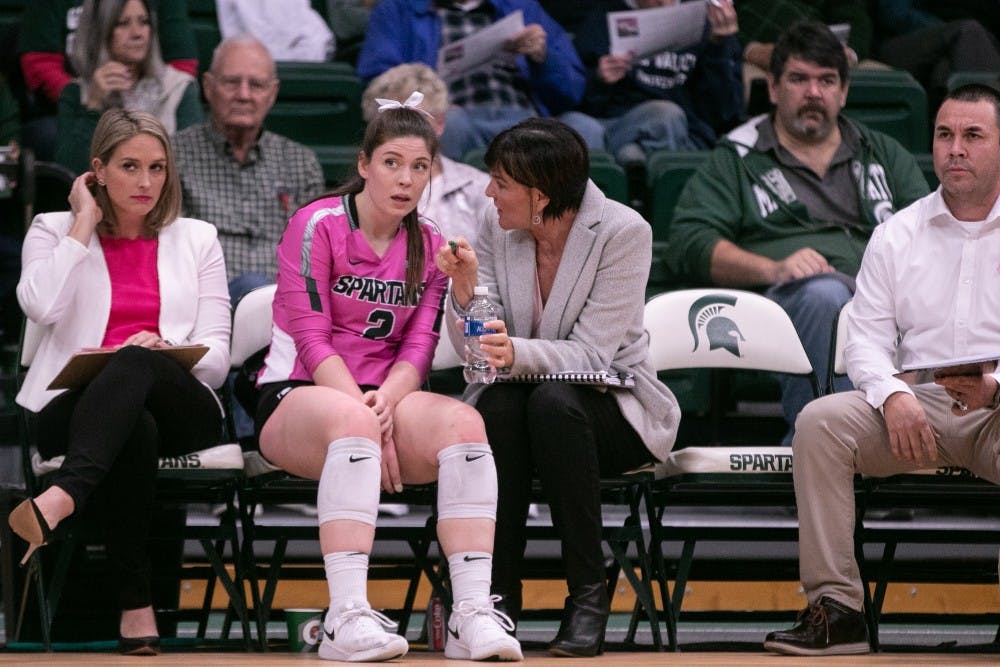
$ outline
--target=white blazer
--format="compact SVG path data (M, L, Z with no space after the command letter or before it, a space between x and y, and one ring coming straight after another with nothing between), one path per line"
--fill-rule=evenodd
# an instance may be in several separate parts
M95 233L86 247L67 235L73 219L70 211L37 215L23 241L22 270L17 289L18 301L26 316L43 329L38 347L16 400L24 408L37 412L62 391L45 389L72 355L83 347L100 347L105 334L111 307L111 283L99 239ZM229 369L230 305L223 254L213 225L196 219L180 218L160 231L157 262L161 303L159 321L160 336L176 344L204 343L210 350L193 369L194 376L211 389L221 386Z

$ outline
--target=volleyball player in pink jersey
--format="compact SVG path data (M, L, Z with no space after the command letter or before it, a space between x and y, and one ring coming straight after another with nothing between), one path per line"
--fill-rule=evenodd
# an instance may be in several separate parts
M438 537L449 563L454 599L445 652L449 658L519 660L523 658L509 618L494 609L490 589L497 491L496 470L479 413L458 400L420 390L435 351L447 280L432 260L445 239L417 217L416 206L429 179L438 137L422 111L415 110L423 96L416 93L403 104L385 101L377 118L368 125L358 161L358 176L331 194L313 202L294 213L278 247L279 266L271 347L259 379L261 393L256 420L261 452L271 462L296 475L319 480L318 499L320 541L331 596L319 657L351 662L387 660L407 653L407 640L388 631L395 625L368 605L366 585L380 491L401 491L403 484L438 482Z

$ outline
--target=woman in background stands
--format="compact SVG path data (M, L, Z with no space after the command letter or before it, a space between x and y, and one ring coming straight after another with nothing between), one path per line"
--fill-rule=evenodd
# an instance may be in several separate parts
M85 0L70 59L80 77L64 87L60 95L58 114L59 131L56 143L56 161L79 173L88 169L88 149L95 126L102 112L111 108L145 111L157 117L169 134L202 120L202 110L197 83L191 75L163 64L155 24L155 15L147 0Z
M497 542L506 546L494 558L493 590L503 597L498 606L516 620L521 607L521 571L532 476L538 474L560 537L569 591L560 628L548 650L558 656L592 656L601 652L609 611L601 539L600 477L622 473L664 458L672 447L681 415L674 397L657 378L648 357L648 338L643 326L644 293L651 257L651 228L637 212L605 197L588 176L588 153L583 139L574 131L553 119L530 119L497 135L484 156L492 179L485 193L492 198L496 209L481 229L476 250L462 238L455 253L445 248L437 253L438 266L453 279L448 322L464 315L477 284L488 286L490 297L506 314L489 326L495 333L481 337L490 364L506 375L605 371L613 367L633 374L634 388L598 387L556 382L471 385L465 395L481 411L497 464L499 484ZM457 350L461 348L460 334L451 329Z
M157 458L186 454L220 442L224 414L212 389L221 386L229 368L230 309L224 262L214 225L179 216L181 195L167 132L150 114L115 109L105 113L95 127L91 169L74 180L69 199L71 211L38 215L24 239L23 268L16 295L31 325L40 329L38 348L16 401L28 411L29 428L42 457L66 456L45 492L18 505L8 517L12 531L30 543L25 559L51 539L51 531L68 516L79 514L92 498L106 527L108 556L119 581L121 652L134 655L158 653L159 641L151 600L147 539L153 507ZM116 350L95 377L82 387L65 391L46 389L75 352L98 347ZM176 344L203 344L208 350L190 372L168 355L152 352Z

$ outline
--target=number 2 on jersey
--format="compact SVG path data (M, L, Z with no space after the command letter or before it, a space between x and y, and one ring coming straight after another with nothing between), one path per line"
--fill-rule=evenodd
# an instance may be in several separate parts
M372 325L363 331L363 337L371 339L382 339L388 336L392 332L394 323L394 313L388 310L377 309L370 312L367 322Z

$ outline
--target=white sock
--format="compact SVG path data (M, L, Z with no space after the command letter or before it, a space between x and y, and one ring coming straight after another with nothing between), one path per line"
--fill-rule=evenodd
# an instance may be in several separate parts
M325 573L329 588L330 602L329 616L335 616L350 601L361 604L367 603L367 580L369 556L361 552L333 552L323 556Z
M473 604L485 604L490 594L492 567L492 556L489 552L460 552L452 554L448 558L454 605L462 601L467 601Z

